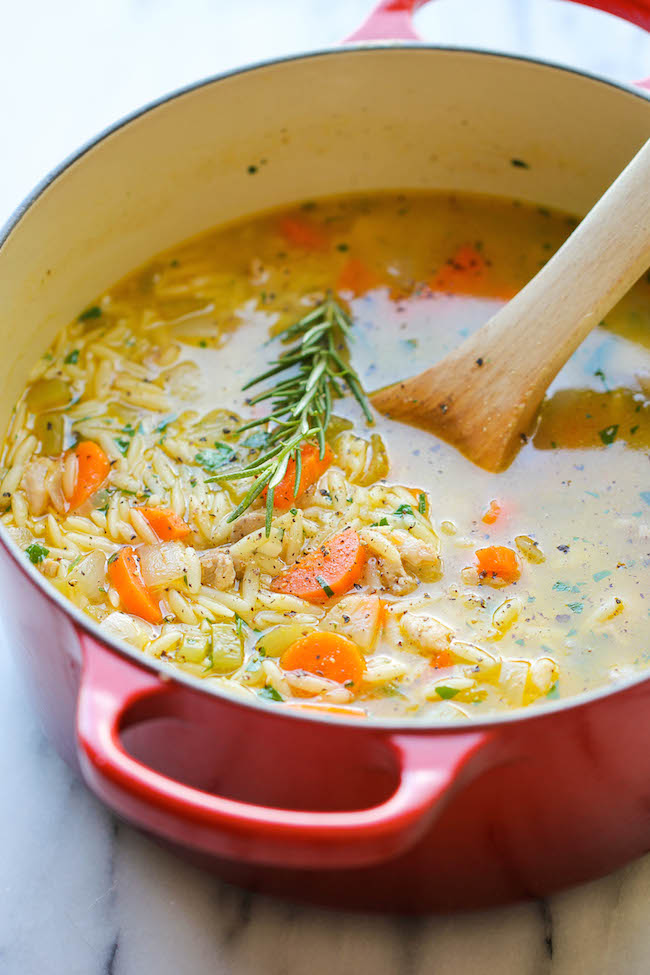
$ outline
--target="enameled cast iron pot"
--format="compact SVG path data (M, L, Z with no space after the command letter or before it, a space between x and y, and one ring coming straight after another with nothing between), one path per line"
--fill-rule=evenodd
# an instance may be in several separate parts
M416 911L466 908L537 896L609 871L650 848L650 678L645 676L576 699L461 726L345 720L286 713L274 704L248 704L204 689L199 681L181 673L171 676L157 662L117 643L57 594L3 533L0 557L3 614L9 638L50 738L98 796L120 815L236 883L333 905ZM363 190L437 188L505 195L583 214L650 135L650 102L646 92L539 61L418 44L409 18L418 0L385 0L351 41L368 42L248 67L172 95L117 125L65 163L41 185L10 221L0 245L1 424L4 429L31 365L59 329L102 290L160 250L222 222L274 206L329 194ZM650 0L592 0L597 5L650 30Z

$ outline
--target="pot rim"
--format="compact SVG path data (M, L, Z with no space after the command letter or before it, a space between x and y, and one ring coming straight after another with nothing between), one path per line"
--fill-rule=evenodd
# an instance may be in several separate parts
M546 703L542 710L531 706L464 722L449 720L429 724L414 718L398 720L371 718L362 723L353 718L279 708L260 699L247 700L216 687L206 687L202 680L144 654L104 632L98 624L67 600L25 558L24 553L10 537L0 522L0 543L19 569L40 591L43 596L62 610L75 624L99 642L135 665L204 694L216 697L231 705L264 710L289 720L315 722L370 732L377 731L423 734L455 732L461 734L471 730L489 729L542 719L557 713L581 707L650 682L650 667L638 675L563 699ZM466 54L526 63L579 76L610 87L650 103L650 91L642 88L551 60L459 45L442 45L400 40L346 43L337 48L322 48L266 59L208 76L171 91L133 110L96 134L67 156L43 177L13 211L0 228L0 260L3 247L23 217L49 187L75 163L110 136L152 111L172 101L223 80L260 69L296 61L355 53L401 50Z

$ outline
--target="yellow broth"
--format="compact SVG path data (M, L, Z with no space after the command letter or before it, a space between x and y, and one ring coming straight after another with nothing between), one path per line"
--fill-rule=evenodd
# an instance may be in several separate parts
M377 417L370 431L351 396L336 403L335 413L351 419L360 437L380 433L391 461L386 481L427 493L432 523L440 540L442 578L420 584L431 597L430 611L462 640L514 661L555 660L560 676L536 703L599 686L648 665L648 597L645 592L650 558L650 280L642 280L582 345L551 385L533 433L509 469L497 475L478 469L448 445L426 433ZM242 385L265 368L273 351L267 341L303 315L328 289L340 290L355 323L350 359L368 391L424 369L482 324L544 264L576 224L572 217L510 201L468 196L421 193L350 197L310 202L284 214L271 213L203 235L159 257L111 289L48 354L58 356L74 346L74 335L128 320L136 352L140 335L159 349L180 345L180 361L195 365L180 373L170 423L185 409L203 415L220 408L251 418ZM466 717L508 707L512 702L498 691L453 696L453 714L448 703L415 703L408 676L365 688L354 695L354 704L375 716ZM522 578L498 590L471 576L475 550L494 544L517 549ZM134 425L149 412L123 398L109 408L117 423ZM480 271L474 276L448 270L463 248L479 255ZM513 625L495 626L494 612L515 596L521 609ZM534 540L533 562L525 558L514 540L523 536ZM246 661L250 661L260 634L245 628ZM30 538L47 537L46 515L40 516ZM482 520L494 500L502 510L493 525ZM11 507L2 519L18 532L20 519ZM83 385L83 369L73 361L66 369ZM11 434L5 450L5 467L11 470ZM206 670L196 661L185 668L201 676ZM105 608L96 604L89 609L101 622ZM341 285L358 279L357 296ZM93 390L83 389L80 402L93 400ZM51 569L64 591L63 572ZM27 410L27 426L33 428L34 416Z

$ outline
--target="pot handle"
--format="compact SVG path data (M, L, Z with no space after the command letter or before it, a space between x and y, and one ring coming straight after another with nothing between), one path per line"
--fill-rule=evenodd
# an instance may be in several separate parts
M139 666L80 631L83 665L77 712L77 740L80 763L85 780L98 796L128 821L167 839L218 857L291 868L338 868L376 864L394 857L415 843L441 808L466 761L488 740L486 734L474 733L429 735L376 733L395 754L399 768L399 781L395 792L384 803L367 809L337 812L318 812L269 808L214 795L178 782L138 761L126 751L119 734L128 711L135 706L149 719L166 713L163 703L171 695L185 693L185 688Z
M413 25L413 17L417 10L432 0L381 0L358 29L345 39L345 43L363 42L383 40L422 40ZM586 6L596 8L628 21L650 32L650 0L573 0ZM639 86L650 88L650 79L638 82Z

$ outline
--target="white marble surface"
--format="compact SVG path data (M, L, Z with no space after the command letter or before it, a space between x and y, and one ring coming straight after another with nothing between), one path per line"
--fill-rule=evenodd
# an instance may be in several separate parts
M5 645L0 648L0 975L304 975L498 975L646 975L650 970L650 857L601 881L552 898L547 904L529 904L476 915L415 920L328 913L245 894L190 868L112 818L63 765L44 738L26 699ZM2 151L0 158L0 222L48 169L96 131L146 101L174 87L248 61L327 44L351 31L368 11L371 0L63 0L5 0L0 6L0 108ZM428 39L543 56L625 80L650 75L650 40L638 30L602 14L553 0L440 0L418 16L419 29Z

